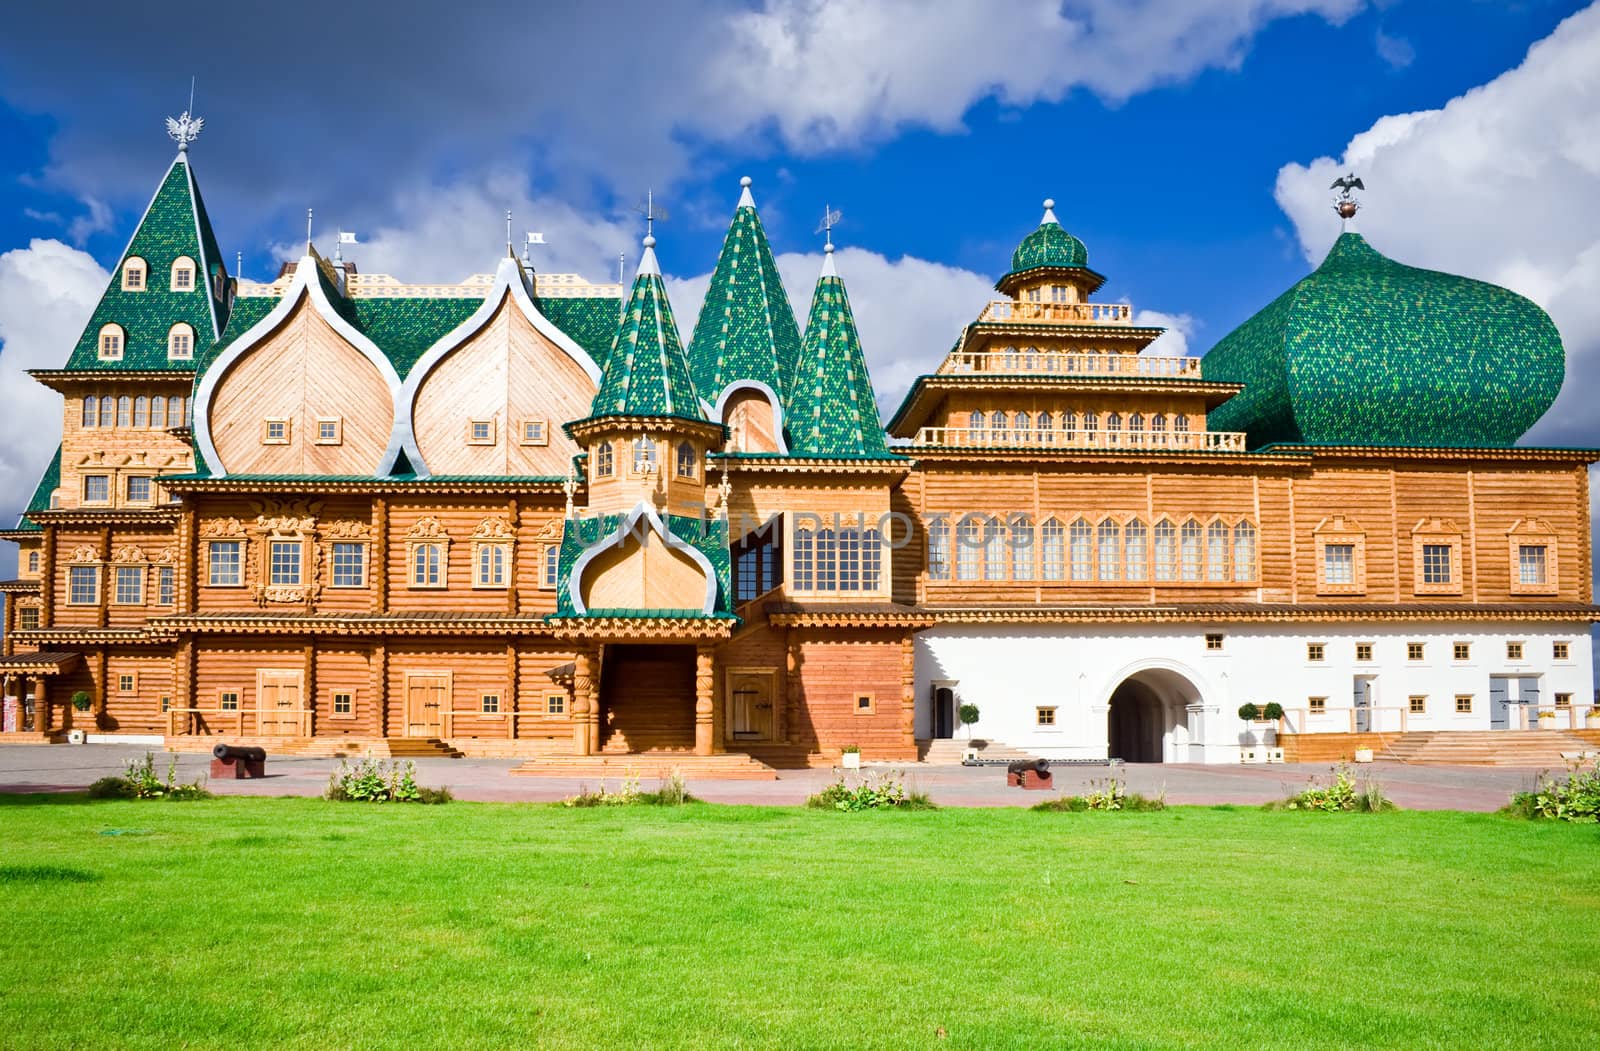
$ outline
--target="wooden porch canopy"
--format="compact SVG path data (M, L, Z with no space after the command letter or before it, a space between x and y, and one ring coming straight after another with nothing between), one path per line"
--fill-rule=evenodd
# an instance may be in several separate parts
M17 674L40 677L58 676L72 671L82 659L82 653L67 651L41 651L30 653L17 654L7 657L0 657L0 674Z

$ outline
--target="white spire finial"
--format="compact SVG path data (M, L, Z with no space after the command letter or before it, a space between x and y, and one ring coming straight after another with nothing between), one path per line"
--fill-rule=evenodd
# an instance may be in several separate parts
M1058 224L1058 220L1053 211L1055 200L1048 198L1044 200L1043 205L1045 210L1041 221L1041 225L1054 223Z
M508 208L505 215L506 229L506 245L508 257L515 258L515 253L513 243L513 211Z
M642 241L643 250L636 275L660 275L659 265L654 250L656 240L652 234L648 234Z
M831 229L842 219L842 213L826 205L822 222L815 232L825 233L824 258L821 277L836 277L837 275L833 258L834 247L831 236Z
M307 214L306 255L310 256L312 252L313 209L308 207Z
M741 193L737 207L746 207L755 208L755 203L750 188L753 181L748 175L740 178Z

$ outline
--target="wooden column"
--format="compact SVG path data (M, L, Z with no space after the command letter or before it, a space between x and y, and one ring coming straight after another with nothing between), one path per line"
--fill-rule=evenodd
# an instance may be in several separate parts
M53 625L54 600L55 596L56 544L56 530L54 525L45 525L41 549L40 599L40 622L42 627L48 627Z
M908 633L902 640L902 685L900 721L904 747L908 749L909 756L913 759L917 756L915 734L915 685L914 664L915 646L913 636Z
M592 667L590 653L587 649L580 648L576 651L574 659L573 694L573 746L575 755L591 755L589 730L593 700Z
M198 526L196 512L185 497L185 507L179 522L179 540L178 563L175 571L178 576L178 613L191 614L197 609L197 601L199 568L198 549Z
M49 679L44 676L38 676L34 678L35 688L35 731L47 734L51 733L51 707L49 693Z
M697 647L695 683L696 691L695 720L695 754L704 756L713 754L716 749L714 689L713 650L709 645L702 644Z
M378 495L373 502L373 540L371 565L369 569L373 585L374 612L382 614L389 612L389 519L387 498Z
M374 643L370 660L373 698L372 702L377 719L376 734L380 737L388 737L388 665L386 640L380 636Z
M520 577L518 570L518 562L522 554L523 545L516 539L520 532L520 504L518 498L512 497L507 502L507 520L513 539L511 551L511 564L508 568L508 575L506 597L506 610L509 615L516 615L519 610L519 600L520 590L518 584Z
M111 544L111 532L109 527L103 527L99 533L99 555L101 576L100 599L96 609L97 626L103 629L108 626L109 616L109 607L114 597L115 582L113 569L110 564Z
M14 633L16 617L15 613L17 596L13 594L3 596L4 610L3 634L0 634L0 653L8 657L13 655L14 647L13 633Z
M301 707L306 710L302 713L302 726L306 736L315 736L317 728L315 723L316 713L316 706L314 702L316 695L315 654L316 650L314 640L308 639L303 650L303 690Z
M785 743L795 743L794 735L795 729L800 724L800 712L803 701L803 690L800 655L791 630L785 630L786 668Z
M515 638L508 638L506 648L506 661L507 681L504 693L506 702L507 716L507 739L515 739L518 735L519 689L519 656Z
M184 635L180 639L177 649L172 707L179 708L189 708L198 707L196 699L195 644L193 635ZM190 717L187 713L182 716L184 732L187 732ZM173 726L173 716L169 714L166 718L170 733Z
M104 713L106 709L107 697L110 692L107 663L107 653L103 647L98 650L95 670L96 688L91 691L92 695L90 714L91 723L98 727L99 720L95 717L97 713Z

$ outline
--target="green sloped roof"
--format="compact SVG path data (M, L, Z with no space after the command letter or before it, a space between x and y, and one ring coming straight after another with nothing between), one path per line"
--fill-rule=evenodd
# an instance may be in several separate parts
M537 300L541 313L583 348L596 363L603 368L617 332L621 303L619 299L604 297L546 297Z
M172 325L183 321L194 329L197 355L216 337L226 317L225 304L213 298L214 275L227 273L186 154L179 155L167 172L112 273L106 289L69 357L66 368L97 371L164 370L184 371L193 366L189 361L168 361L168 336ZM111 322L121 326L125 333L123 356L119 361L100 361L98 354L100 329ZM197 262L196 286L192 291L173 292L170 285L171 265L183 255ZM143 259L147 266L146 288L141 291L122 291L122 267L131 256Z
M1272 443L1442 447L1500 447L1513 445L1553 403L1564 379L1564 352L1558 331L1543 310L1519 294L1485 282L1401 264L1384 257L1356 233L1344 233L1320 266L1214 346L1203 361L1207 380L1245 384L1244 391L1209 414L1207 423L1214 429L1247 431L1253 448Z
M796 366L787 422L790 439L790 452L803 455L888 456L888 449L873 390L844 283L832 270L830 255L824 275L819 279L813 297L799 362Z
M693 332L690 348L694 382L701 394L713 403L733 381L756 380L768 385L780 399L788 399L790 377L800 354L800 335L794 314L753 200L745 196L734 213Z
M25 531L40 531L40 527L26 516L30 513L49 510L52 493L59 487L62 461L62 449L59 444L57 449L41 476L25 510L16 523L15 529Z
M712 617L732 617L731 559L726 522L670 514L663 517L664 524L674 536L688 543L705 556L714 569L717 580L717 598ZM570 519L565 520L560 552L556 618L578 617L573 604L571 590L571 572L578 558L588 549L613 535L625 518L621 513ZM593 610L584 615L592 617L685 617L702 618L707 616L697 608L692 610L672 609Z
M652 238L646 238L646 252L632 287L628 304L604 361L602 382L591 405L591 418L614 415L675 417L700 421L704 418L668 297L654 257Z

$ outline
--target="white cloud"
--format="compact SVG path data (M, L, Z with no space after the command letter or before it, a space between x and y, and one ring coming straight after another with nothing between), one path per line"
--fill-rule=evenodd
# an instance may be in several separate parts
M1167 330L1142 352L1149 355L1168 356L1185 356L1189 354L1190 338L1194 335L1197 326L1196 319L1190 314L1172 314L1146 309L1135 310L1133 321L1134 325L1161 327Z
M1375 48L1379 56L1391 69L1400 70L1408 67L1415 61L1416 55L1415 48L1407 38L1387 34L1380 28L1375 35Z
M9 528L26 505L60 437L61 396L26 376L26 370L63 367L109 277L90 255L55 240L34 239L28 247L0 254L0 402L6 409L0 416L0 525Z

